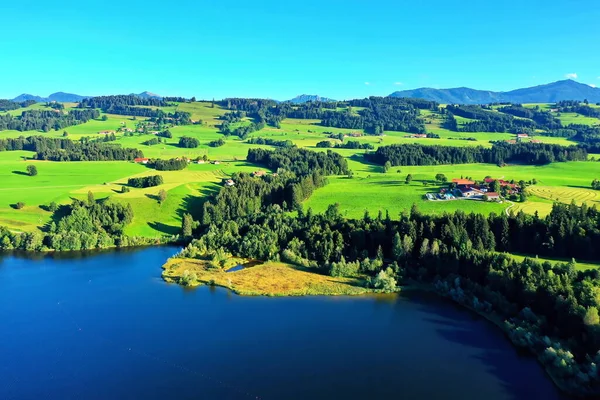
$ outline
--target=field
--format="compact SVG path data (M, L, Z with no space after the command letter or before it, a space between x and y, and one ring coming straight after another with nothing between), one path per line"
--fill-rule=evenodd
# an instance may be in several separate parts
M163 267L163 278L170 282L177 282L185 273L196 277L190 282L190 286L209 284L225 287L238 294L246 295L285 296L321 295L357 295L369 292L358 279L350 278L338 278L320 274L308 268L299 267L289 264L271 262L231 272L218 268L209 268L206 261L194 259L182 259L172 258Z
M164 177L164 185L148 189L134 189L127 193L120 193L121 186L131 177L158 173L140 165L126 162L82 162L60 163L28 160L33 154L29 152L0 152L0 224L19 231L33 231L50 222L51 213L44 209L50 202L67 203L73 198L84 198L90 190L97 199L109 197L118 202L130 203L134 210L134 222L127 227L126 234L153 237L157 235L179 233L182 213L189 212L196 216L205 197L219 188L219 181L237 171L254 171L257 167L243 162L250 147L273 147L250 145L236 137L225 137L218 132L219 118L228 111L207 101L163 107L164 112L189 111L196 125L170 127L173 137L157 145L149 146L142 143L155 136L149 134L129 136L117 133L117 145L141 149L146 157L157 158L187 157L192 159L206 155L209 159L222 161L220 165L190 165L185 171L157 172ZM554 164L542 167L512 166L501 168L491 165L472 165L394 168L384 175L381 167L364 162L362 155L366 150L335 149L347 159L355 177L329 177L329 185L315 192L304 205L323 212L329 204L338 203L343 214L349 217L362 217L367 209L372 215L387 210L393 218L416 203L423 212L440 214L446 211L463 210L467 212L500 213L510 206L513 211L537 212L543 215L549 212L554 201L595 204L599 200L596 192L590 189L591 180L600 177L600 164L593 162ZM478 179L488 176L518 180L537 179L539 183L530 189L530 198L526 203L508 204L486 203L470 200L442 201L424 201L424 193L438 191L439 187L432 182L436 173L443 173L449 178L468 176ZM513 134L483 132L467 133L450 131L441 127L441 116L429 111L421 111L427 130L440 135L439 139L407 137L408 133L387 131L381 136L362 136L350 139L377 146L407 143L455 146L491 146L491 141L513 139ZM319 126L320 120L285 119L279 129L269 126L249 136L293 141L297 146L319 151L327 151L316 147L317 142L328 139L329 133L362 134L360 130L334 128ZM43 134L52 137L62 137L65 130L70 139L77 140L82 137L99 138L98 132L126 127L133 129L143 118L107 114L106 122L101 119ZM201 145L194 149L182 149L176 144L182 136L196 137ZM36 135L40 132L2 131L0 138ZM537 136L542 142L569 145L568 139ZM24 173L29 163L38 166L39 175L31 178ZM167 200L160 205L156 197L160 189L167 191ZM210 147L207 143L224 137L226 144L220 147ZM413 181L408 185L404 183L407 173L413 174ZM25 208L16 211L14 206L18 202L25 202ZM46 109L42 104L35 104L27 109ZM26 109L11 111L16 116ZM75 107L74 103L65 104L67 109ZM355 107L352 113L360 111Z
M366 209L373 213L389 211L393 218L416 203L422 212L439 214L446 211L463 210L467 212L500 213L511 204L485 203L473 200L427 201L422 198L426 192L438 192L439 187L433 184L435 175L439 173L445 174L448 179L466 177L482 179L489 175L494 178L519 181L536 179L538 184L530 187L531 196L526 203L516 203L515 211L521 209L530 213L537 211L543 216L550 211L553 201L570 203L572 199L580 204L585 201L591 206L600 201L600 193L590 189L590 183L595 177L600 175L600 163L594 162L552 163L546 166L515 166L499 167L488 164L394 167L386 174L377 171L382 168L358 163L350 163L355 173L354 178L340 177L330 177L328 185L314 193L306 203L306 207L311 207L316 211L324 211L329 204L338 203L343 214L349 217L362 217ZM409 185L405 184L406 174L412 174L413 180Z
M572 261L565 259L545 258L541 258L537 256L526 255L520 254L511 254L505 253L508 255L518 261L522 261L526 258L530 258L534 259L539 262L543 262L547 261L553 264L558 263L566 263ZM599 264L582 262L576 260L576 269L580 270L595 269L599 268L600 266Z

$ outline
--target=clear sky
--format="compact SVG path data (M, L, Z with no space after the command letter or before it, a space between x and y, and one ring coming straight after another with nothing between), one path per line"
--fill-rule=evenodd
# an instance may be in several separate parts
M465 86L481 89L505 90L551 82L571 76L581 82L600 86L600 0L515 0L497 1L475 0L450 1L446 0L406 1L304 0L295 2L283 0L179 0L175 1L89 0L0 1L0 98L11 98L24 92L43 96L59 91L88 95L113 94L149 91L160 94L204 98L236 96L287 99L303 93L314 94L340 99L389 94L394 91L425 86L439 88Z

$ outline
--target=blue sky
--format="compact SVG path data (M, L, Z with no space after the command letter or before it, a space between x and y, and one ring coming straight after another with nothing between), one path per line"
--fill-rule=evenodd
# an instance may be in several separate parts
M24 92L41 95L62 91L88 95L111 94L150 91L160 94L204 98L236 96L287 99L302 93L318 94L339 99L389 94L394 91L425 86L439 88L465 86L481 89L506 90L564 79L569 74L576 74L578 81L600 86L600 2L592 0L447 1L403 1L305 0L298 2L276 0L254 1L180 0L171 2L115 0L58 1L5 1L0 6L0 98L13 97Z

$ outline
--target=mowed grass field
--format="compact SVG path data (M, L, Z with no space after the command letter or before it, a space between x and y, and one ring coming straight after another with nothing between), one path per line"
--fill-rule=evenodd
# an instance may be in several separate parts
M439 186L433 183L435 175L439 173L445 174L448 179L469 177L480 180L488 176L499 179L520 181L536 179L539 183L528 188L532 195L526 203L515 203L514 211L521 210L530 213L538 212L542 216L549 212L554 201L569 203L574 200L579 204L586 202L590 207L600 202L600 193L591 189L590 184L595 177L600 176L600 162L590 162L557 163L544 166L516 166L499 167L488 164L477 164L430 166L394 167L387 173L381 173L381 167L352 161L350 164L355 173L354 178L340 177L330 177L328 185L316 191L304 205L318 212L323 211L331 204L338 203L343 214L353 218L362 217L366 209L373 215L380 211L389 211L391 216L396 216L416 203L422 212L438 214L448 211L462 210L466 212L500 213L511 205L507 202L502 204L481 202L472 200L430 201L424 199L425 192L439 192ZM413 181L407 185L404 180L409 172L413 177ZM427 187L422 182L428 182Z
M178 233L183 212L197 214L206 196L219 189L221 180L236 171L253 171L258 168L244 162L249 148L260 147L274 149L270 146L251 145L235 137L225 138L218 130L219 118L228 111L207 101L163 107L164 112L187 111L201 124L171 127L173 137L160 144L151 146L142 144L155 136L138 134L131 136L117 135L116 145L141 149L146 157L157 158L187 157L192 159L206 155L212 160L220 160L222 165L190 165L185 171L159 172L128 162L82 162L60 163L23 160L34 155L29 152L0 152L0 224L21 231L33 231L49 222L52 215L41 207L53 202L68 203L73 198L85 198L89 190L99 199L109 197L114 201L130 203L134 210L135 219L127 229L127 234L149 236ZM590 186L592 179L600 177L600 166L597 162L557 164L541 167L519 166L501 168L491 165L472 165L392 168L387 174L382 174L381 167L364 162L362 155L366 150L334 149L347 158L354 175L353 180L346 177L330 177L330 184L316 192L304 205L323 212L329 204L338 203L347 217L362 217L366 209L373 215L388 210L393 217L416 203L423 212L439 214L448 211L460 210L487 213L504 211L510 204L485 203L468 200L431 202L423 199L425 193L438 191L439 187L431 183L426 186L422 182L430 182L437 173L444 173L448 178L470 176L480 179L486 176L515 180L536 178L540 183L532 188L529 202L516 204L510 209L543 214L549 212L554 201L595 203L600 200ZM441 116L429 111L421 111L428 131L440 135L440 139L421 139L408 137L409 133L386 131L383 136L364 136L346 139L372 144L376 148L383 145L413 143L455 146L491 146L491 141L513 139L513 134L483 132L467 133L450 131L441 127ZM330 133L354 134L363 132L359 130L322 127L319 120L285 119L279 128L267 127L249 136L293 141L297 146L317 151L328 151L316 147L317 142L328 139ZM7 131L0 132L0 138L36 135L62 137L66 130L70 139L77 140L82 137L99 138L98 131L115 131L120 127L134 128L144 118L106 114L107 120L93 120L84 124L46 133ZM158 174L164 175L164 185L147 189L133 189L128 193L120 193L121 187L133 176ZM177 144L182 136L196 137L201 145L194 149L181 149ZM562 138L538 137L542 142L569 145L574 143ZM38 167L39 176L31 177L25 175L26 166L31 163ZM160 205L155 197L161 189L167 191L167 200ZM208 143L224 137L226 144L220 147L210 147ZM407 186L404 182L407 173L413 174L413 182ZM19 211L12 207L19 201L27 205ZM48 109L40 103L27 109ZM16 116L26 109L11 111ZM71 103L65 106L72 109L77 104Z
M177 234L180 228L183 212L197 212L207 195L218 189L221 179L237 171L253 171L257 168L242 161L219 164L191 164L184 171L157 171L138 164L120 161L108 162L52 162L29 160L24 161L21 157L31 157L31 152L0 152L0 224L19 231L35 231L51 221L51 213L42 208L53 202L64 204L70 203L74 198L85 199L90 190L97 199L110 198L115 201L132 204L134 212L134 220L127 228L127 234L151 237L163 234ZM130 177L153 175L163 175L164 184L153 188L139 189L133 188L127 193L119 193ZM26 167L31 164L38 168L38 175L33 177L26 175ZM167 200L160 205L156 196L161 189L167 191ZM25 202L25 207L18 210L14 207L17 202Z

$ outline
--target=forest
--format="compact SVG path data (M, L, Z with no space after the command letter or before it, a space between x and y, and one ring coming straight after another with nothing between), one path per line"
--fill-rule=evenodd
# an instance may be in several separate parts
M0 250L21 249L31 251L39 251L51 249L61 251L100 249L109 248L117 246L126 246L146 243L146 240L124 236L123 231L126 225L130 223L133 217L133 212L130 205L124 205L107 201L96 201L89 192L87 201L74 200L70 205L59 206L52 204L49 208L54 210L54 217L52 222L45 228L44 232L14 233L5 227L0 227Z
M9 100L4 99L0 99L0 112L7 111L16 110L20 108L24 108L32 105L36 103L34 100L30 100L22 102L16 102Z
M0 139L0 151L13 151L24 150L36 152L34 158L39 160L60 161L104 161L121 160L132 161L136 158L143 157L143 154L141 150L130 148L123 148L118 145L103 143L110 140L110 135L95 141L88 138L83 138L79 141L75 141L65 138L49 138L41 136L35 136L14 138Z
M419 109L437 109L438 103L423 100L386 97L371 97L367 99L328 103L318 102L312 102L296 105L288 103L277 103L271 100L253 99L226 99L219 103L231 111L222 118L221 132L227 135L234 135L244 139L251 133L261 129L268 125L279 128L282 120L286 118L321 119L321 125L331 127L354 129L364 129L368 134L381 135L385 130L402 131L416 133L425 133L424 123L419 114ZM253 119L254 123L232 129L229 125L241 121L245 116ZM347 111L341 112L336 111L336 107L348 107ZM352 107L362 107L357 113L353 112Z
M10 114L4 114L0 115L0 131L7 130L27 131L36 130L47 132L51 130L59 130L71 126L82 124L90 120L98 118L100 114L98 110L72 110L65 114L61 111L57 110L28 110L22 112L20 116L13 116Z
M587 160L588 152L580 146L565 146L537 143L521 143L511 144L503 142L495 142L491 148L478 147L461 147L413 144L408 144L381 146L375 151L364 155L368 161L382 165L388 162L393 166L420 165L460 164L475 163L488 163L502 165L509 162L533 165L544 165L552 162L579 161Z

